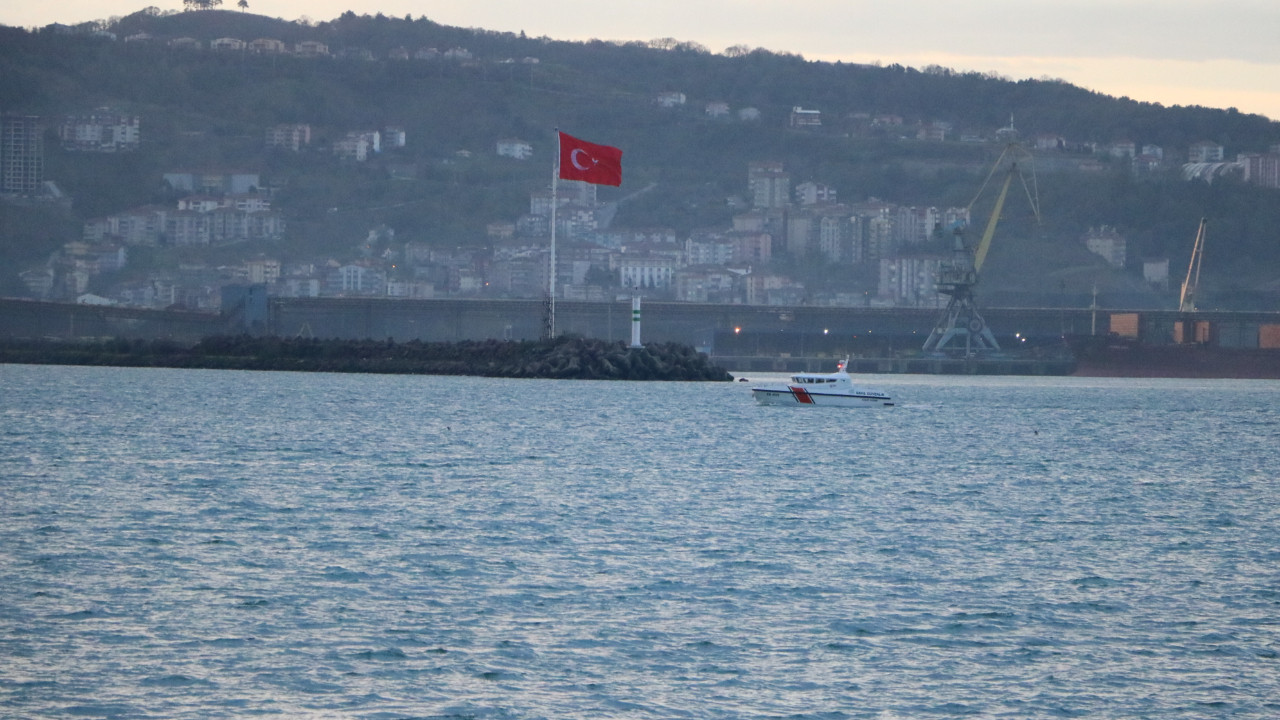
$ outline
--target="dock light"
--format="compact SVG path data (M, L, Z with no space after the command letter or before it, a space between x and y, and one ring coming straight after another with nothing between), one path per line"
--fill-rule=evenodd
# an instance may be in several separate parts
M829 333L829 329L825 328L824 327L823 334L826 335Z
M735 326L734 331L735 334L739 334L741 330L741 327L739 326Z

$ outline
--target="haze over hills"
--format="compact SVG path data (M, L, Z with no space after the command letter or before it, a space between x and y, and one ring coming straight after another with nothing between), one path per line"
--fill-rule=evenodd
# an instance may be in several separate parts
M780 162L794 187L807 181L836 191L841 204L876 200L911 207L965 207L974 199L1005 141L996 134L1011 123L1035 151L1034 178L1043 218L1034 224L1026 199L1010 194L987 268L982 290L991 298L1036 302L1047 292L1079 299L1095 286L1167 305L1185 269L1200 216L1211 223L1200 297L1224 307L1276 307L1280 281L1280 190L1248 183L1233 169L1187 181L1182 168L1197 142L1219 146L1226 164L1245 153L1273 154L1280 143L1280 123L1230 110L1161 106L1102 96L1053 79L1015 82L982 74L809 62L798 56L735 47L718 53L673 39L648 43L566 42L438 25L428 20L346 15L329 22L304 25L230 10L164 14L150 10L85 29L111 33L115 39L49 27L36 32L0 28L0 110L46 118L44 174L70 198L69 206L48 203L0 204L4 295L30 293L17 276L84 234L85 221L143 206L175 203L184 195L161 182L166 173L253 171L286 221L282 236L215 247L131 247L129 266L94 283L118 282L186 262L228 265L266 254L288 263L353 257L374 228L394 229L394 240L447 248L493 246L492 223L514 223L530 211L530 194L547 189L553 162L555 128L624 149L624 185L598 190L600 202L618 201L611 228L670 228L681 243L691 232L730 227L749 208L748 165ZM880 270L874 262L834 262L813 252L787 253L784 238L775 238L771 269L817 288L875 295ZM96 153L64 148L55 131L62 117L105 108L140 118L140 143L132 152ZM359 162L337 158L333 150L351 131L402 129L406 141ZM219 38L324 44L322 56L207 49ZM1084 235L1107 225L1127 240L1127 268L1113 268L1085 248ZM306 124L312 136L300 152L267 151L265 133L280 124ZM1143 259L1168 258L1172 290L1154 291L1142 279ZM525 159L497 156L495 142L520 139L529 147ZM945 252L951 240L936 231L911 252ZM974 203L972 223L984 224L992 200L984 195ZM796 107L820 111L820 125L794 122ZM1138 168L1123 148L1162 154ZM199 42L200 50L172 46L181 37Z

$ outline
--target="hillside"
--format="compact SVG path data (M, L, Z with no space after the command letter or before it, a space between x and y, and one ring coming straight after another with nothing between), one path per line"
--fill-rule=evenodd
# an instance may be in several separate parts
M1186 263L1200 216L1209 217L1212 230L1201 293L1225 305L1254 302L1274 290L1280 257L1280 192L1246 185L1231 177L1186 183L1177 172L1190 144L1218 142L1228 159L1280 145L1280 123L1230 110L1167 107L1104 96L1053 80L1012 81L972 73L810 62L798 56L742 49L721 53L674 41L643 43L571 42L443 26L428 20L345 15L330 22L302 25L241 12L217 10L174 14L136 13L106 26L117 39L0 27L0 110L52 118L108 107L142 117L142 145L136 152L107 155L63 150L52 130L46 137L45 174L72 199L69 210L0 204L2 294L22 294L17 272L77 238L85 220L178 197L159 180L165 172L249 169L261 174L289 227L282 241L196 253L209 262L230 262L264 252L291 260L348 254L375 226L393 227L396 239L447 247L485 247L489 223L514 221L529 210L529 194L548 185L556 128L625 149L623 187L600 189L601 201L620 200L615 227L672 227L677 233L729 224L737 211L731 199L747 197L747 163L781 161L795 183L813 181L837 189L844 203L878 199L910 206L965 206L972 200L999 147L993 134L1013 116L1024 139L1050 133L1066 141L1063 149L1038 153L1036 172L1044 225L1031 225L1026 204L1011 196L984 284L993 293L1045 290L1080 296L1099 282L1123 292L1146 292L1134 271L1110 272L1079 241L1086 229L1107 225L1126 233L1132 265L1147 257L1168 256L1175 286ZM274 38L289 44L318 40L333 54L324 58L175 49L167 41L185 36L198 40ZM407 144L362 163L340 162L327 149L349 131L403 127ZM1121 140L1163 148L1168 160L1163 171L1138 176L1099 149ZM280 123L306 123L314 135L307 152L266 152L263 133ZM817 283L823 277L872 278L874 268L824 268L809 258L779 258L777 262ZM191 260L194 252L160 249L136 254L143 269ZM529 142L533 156L523 161L494 155L494 143L506 137ZM796 106L821 109L822 126L802 129L788 126ZM918 141L917 129L937 121L952 129L945 142ZM418 59L416 52L465 48L470 57ZM654 101L663 92L683 93L685 104L666 109ZM733 112L713 119L704 111L710 102L722 102ZM1096 161L1093 172L1077 171L1084 158ZM758 119L742 120L737 111L758 110Z

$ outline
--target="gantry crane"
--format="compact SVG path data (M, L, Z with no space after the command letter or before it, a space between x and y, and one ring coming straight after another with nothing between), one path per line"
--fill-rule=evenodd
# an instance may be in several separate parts
M1205 237L1206 219L1201 217L1186 277L1181 288L1179 308L1179 312L1193 312L1197 310L1195 297L1197 292Z
M1038 194L1031 154L1015 140L1007 145L969 206L970 212L998 170L1004 168L1004 178L982 237L976 248L971 248L965 240L963 225L954 229L953 260L940 268L937 281L937 291L949 297L948 303L922 348L927 352L962 351L966 356L985 351L1000 351L999 344L977 309L973 291L978 282L982 266L988 251L1014 175L1018 175L1025 190L1037 223L1040 219ZM1021 169L1020 160L1032 167L1031 183ZM1012 121L1009 130L1012 135Z

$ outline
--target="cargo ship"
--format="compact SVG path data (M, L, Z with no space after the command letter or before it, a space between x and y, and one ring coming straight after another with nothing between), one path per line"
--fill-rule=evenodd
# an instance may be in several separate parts
M1193 343L1158 345L1144 343L1134 339L1114 335L1076 338L1071 341L1075 361L1074 376L1095 377L1280 379L1280 348L1254 347L1225 347L1202 343Z

